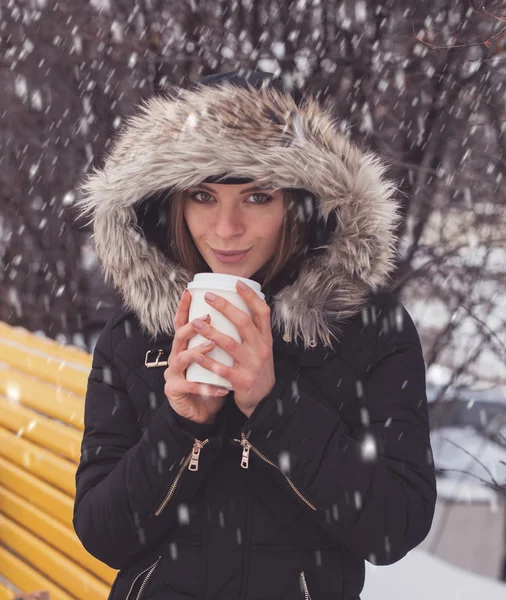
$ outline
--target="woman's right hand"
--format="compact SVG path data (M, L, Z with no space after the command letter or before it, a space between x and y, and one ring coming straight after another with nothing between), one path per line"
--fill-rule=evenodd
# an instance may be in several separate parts
M164 373L165 383L164 391L173 410L182 417L198 423L212 423L217 413L222 407L229 390L209 384L187 381L184 374L189 365L195 361L196 354L204 354L215 348L214 340L208 347L203 344L188 350L188 341L199 332L192 324L188 323L191 295L187 290L180 300L174 320L175 333L167 368ZM209 323L209 315L205 320Z

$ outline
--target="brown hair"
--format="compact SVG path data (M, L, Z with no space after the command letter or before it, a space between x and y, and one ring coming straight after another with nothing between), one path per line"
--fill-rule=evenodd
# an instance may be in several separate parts
M274 257L263 266L256 274L259 283L264 286L274 279L288 264L294 265L303 253L308 235L308 226L306 221L302 216L302 207L296 192L284 190L283 197L285 208L280 244ZM172 195L171 202L171 217L169 221L169 227L172 252L182 265L193 274L204 271L206 264L194 243L184 217L183 211L184 207L184 192L177 192Z

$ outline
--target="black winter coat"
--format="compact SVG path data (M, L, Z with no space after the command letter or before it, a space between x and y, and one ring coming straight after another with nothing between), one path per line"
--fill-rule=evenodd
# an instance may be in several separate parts
M161 338L152 343L141 334L134 315L125 313L108 322L97 344L87 393L83 453L76 480L75 528L87 551L115 569L121 569L110 596L111 600L270 599L357 600L364 583L364 559L383 566L397 561L426 537L432 522L436 493L429 437L424 364L419 339L409 314L388 292L372 296L370 309L348 321L337 351L302 350L278 337L274 340L277 385L248 419L236 408L231 391L214 425L196 425L174 414L164 394L163 367L145 367L145 352L162 348L170 353L171 339ZM245 438L252 445L248 458L240 441Z
M409 313L385 288L393 269L400 208L379 158L352 145L330 115L311 98L297 99L276 87L261 88L257 73L248 88L236 74L168 98L152 98L123 130L101 169L88 177L80 207L93 223L95 247L105 272L123 296L125 310L108 323L97 342L87 391L82 456L76 476L74 527L86 550L120 572L111 591L110 600L357 600L364 584L364 560L383 566L395 562L423 540L431 527L436 497L435 474L430 445L425 386L425 366L418 334ZM231 391L212 426L198 425L175 415L164 394L164 365L149 366L160 352L166 359L172 347L175 309L193 273L183 267L173 240L168 239L172 189L184 189L220 174L270 182L274 187L298 189L298 218L306 219L308 236L275 279L265 284L257 274L271 312L276 385L247 419L237 408Z

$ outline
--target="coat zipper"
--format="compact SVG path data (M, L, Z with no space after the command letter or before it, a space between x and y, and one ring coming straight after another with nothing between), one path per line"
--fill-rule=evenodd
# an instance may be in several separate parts
M155 512L155 516L159 516L165 508L173 495L182 476L184 471L187 467L191 471L198 471L200 454L201 450L209 441L209 439L202 441L195 438L194 444L191 451L184 461L176 476L169 489L167 494L162 502Z
M161 559L160 555L157 560L150 566L137 575L134 580L127 595L125 600L129 600L131 594L136 582L143 574L147 572L147 574L143 582L140 587L139 591L137 595L136 600L140 600L143 591L151 575L155 569Z
M237 439L234 439L235 442L240 443L243 448L241 463L241 467L245 469L249 468L249 455L251 450L265 462L279 470L280 470L278 466L267 458L255 447L247 440L244 433L241 433L241 440ZM317 511L317 508L303 496L290 479L283 473L283 475L292 489L306 505L310 507L312 510Z
M304 594L304 599L307 600L311 600L311 595L310 595L304 571L302 572L301 573L301 577L303 586Z

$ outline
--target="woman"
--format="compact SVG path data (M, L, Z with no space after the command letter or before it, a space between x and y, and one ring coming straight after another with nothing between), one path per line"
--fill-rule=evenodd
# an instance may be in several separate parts
M126 126L102 169L89 176L81 209L93 221L96 249L105 271L123 295L126 309L108 322L97 343L87 391L82 455L76 478L74 527L86 550L119 572L109 597L115 599L295 600L357 600L364 584L365 560L381 566L395 563L425 538L432 523L436 495L425 391L425 367L418 334L408 312L393 295L381 289L393 268L399 210L392 183L382 177L385 169L376 157L355 147L340 132L330 114L313 99L292 96L266 74L254 72L245 77L236 73L213 76L173 97L152 98ZM213 305L239 327L243 344L233 343L205 319L202 330L187 322L189 298L183 293L194 272L225 272L260 281L266 300L237 289L253 312L251 319L218 296ZM185 381L184 370L194 360L232 381L234 390L224 396L214 387ZM216 345L226 347L235 359L233 368L220 365L206 355ZM187 343L198 331L214 344L187 350ZM232 264L214 251L249 251Z

